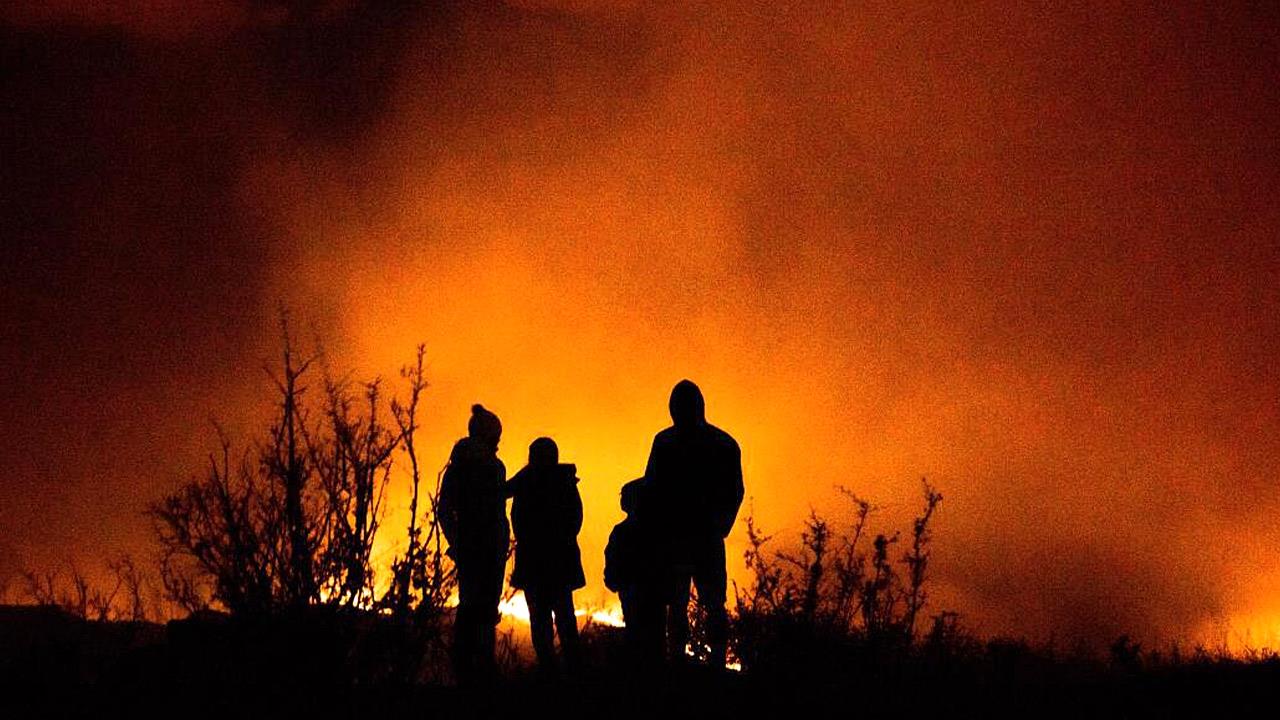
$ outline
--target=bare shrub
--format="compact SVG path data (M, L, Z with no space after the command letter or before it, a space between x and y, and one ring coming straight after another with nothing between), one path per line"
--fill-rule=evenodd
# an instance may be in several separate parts
M777 660L780 642L796 644L841 642L870 643L876 646L912 645L917 639L917 620L926 606L931 521L942 498L926 481L922 482L923 509L913 522L910 547L900 559L893 558L893 549L899 541L899 534L876 534L867 549L864 543L874 506L851 491L839 488L852 507L850 513L833 521L812 511L803 528L798 548L771 552L766 547L773 539L761 531L751 514L745 519L748 545L743 557L754 578L748 589L736 589L736 654L747 662L772 653ZM956 627L954 614L942 614L933 629L934 637L942 638Z
M58 608L77 618L95 621L148 621L155 617L144 596L148 582L128 554L106 563L107 577L106 584L95 584L75 563L68 563L69 571L65 576L58 570L37 573L29 570L22 572L25 587L25 600L36 605Z
M108 564L109 569L119 582L122 594L120 598L120 612L123 619L136 622L142 622L156 617L155 613L150 611L144 595L145 580L130 556L124 555Z
M349 608L371 609L378 606L371 553L380 523L397 448L408 452L415 491L410 528L410 551L400 575L436 608L451 589L442 559L422 549L430 542L439 550L434 523L434 498L425 541L418 529L418 463L412 440L420 394L426 386L422 367L423 347L418 348L417 364L401 373L410 384L408 405L391 399L389 416L380 379L355 384L324 369L322 395L308 403L307 393L317 361L324 366L321 352L304 357L295 352L286 319L282 319L283 350L279 367L267 370L274 387L276 414L264 436L237 455L227 434L218 427L219 450L211 455L205 477L191 481L149 508L162 549L161 580L168 601L189 611L218 606L238 615L267 614L319 604ZM406 607L414 604L404 590L398 590Z
M161 555L159 562L159 574L163 601L178 612L165 615L184 614L189 615L209 609L214 597L214 591L210 584L213 579L196 563L189 557L167 548Z
M905 607L903 621L908 637L914 637L917 617L926 603L927 597L924 586L930 554L929 546L931 539L929 523L943 496L932 488L926 479L922 481L924 500L924 507L920 515L912 522L912 538L911 547L903 559L908 571L905 591L903 597Z
M277 494L243 457L233 465L231 458L231 442L219 427L220 454L210 454L206 478L192 481L149 508L162 550L162 578L171 601L192 609L214 602L237 614L260 614L274 610L286 594L283 540L283 511ZM190 573L180 573L178 566L186 559L209 581L208 603L204 602Z
M401 440L379 421L380 382L376 379L364 385L361 399L367 405L363 414L352 409L356 401L347 384L327 378L325 382L329 438L311 442L312 463L327 503L318 578L330 602L351 607L369 605L372 599L374 577L370 561L373 541L378 530L384 492L391 473L391 455Z
M275 603L294 608L306 605L317 600L320 583L315 574L315 560L328 520L325 504L311 481L316 468L307 460L318 453L307 427L307 408L301 403L307 388L302 382L317 356L297 360L288 329L287 318L282 315L283 354L280 374L266 368L275 386L279 400L279 414L270 429L267 441L260 446L260 469L265 481L261 486L259 506L264 520L262 539L272 555L265 587L267 591L264 608L269 610Z
M406 534L406 552L392 562L392 583L381 603L399 617L412 613L419 624L434 624L443 614L447 603L456 587L456 575L451 561L445 553L443 532L439 520L438 510L441 476L437 474L435 485L427 492L425 513L420 517L422 494L421 468L415 442L415 433L419 426L418 412L421 393L427 386L424 371L425 346L418 345L414 364L401 368L401 377L407 381L409 389L408 402L391 401L391 410L401 438L400 446L409 464L411 487L410 516Z

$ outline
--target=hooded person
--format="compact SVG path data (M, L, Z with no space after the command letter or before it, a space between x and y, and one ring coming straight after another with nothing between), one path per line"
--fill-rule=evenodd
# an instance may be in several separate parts
M620 506L626 517L612 528L605 550L604 582L607 588L618 594L623 611L625 626L624 632L634 666L643 673L651 672L661 665L663 652L664 578L659 549L655 540L655 528L644 497L644 482L642 478L625 483L620 490Z
M499 619L499 608L510 535L506 512L504 489L507 470L496 454L502 430L498 417L479 404L473 405L467 435L455 443L442 479L437 513L457 572L459 600L454 623L453 658L455 674L460 684L490 678L495 672L495 628Z
M686 379L676 384L670 396L669 409L673 424L655 436L645 474L645 499L660 534L669 591L665 599L668 606L668 649L674 659L682 662L688 637L687 609L691 583L697 590L698 603L706 613L710 661L714 667L723 667L728 643L727 576L724 541L734 525L744 494L740 447L730 435L706 421L704 397L697 385Z
M534 440L529 449L529 463L507 483L507 492L513 497L511 517L515 538L515 565L511 578L511 586L523 590L529 610L532 640L540 667L545 672L554 672L556 665L553 630L559 635L561 651L569 668L575 670L579 659L578 636L572 593L586 584L577 539L583 520L583 507L577 487L576 466L559 462L558 448L553 440L543 437Z

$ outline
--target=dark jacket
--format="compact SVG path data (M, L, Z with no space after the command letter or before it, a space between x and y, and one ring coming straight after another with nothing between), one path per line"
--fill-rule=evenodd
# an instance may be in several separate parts
M577 539L583 520L583 507L577 487L576 467L571 464L558 464L545 467L526 466L507 483L506 491L513 499L511 516L516 542L515 565L511 579L512 586L521 589L536 588L550 591L582 588L585 582Z
M659 560L654 543L654 533L639 521L635 515L630 515L612 529L605 550L604 582L607 588L627 601L646 591L661 591L657 584L661 581Z
M704 421L674 426L661 431L654 440L645 475L646 491L651 496L654 519L671 545L678 547L723 540L732 530L744 493L740 448L736 441L725 432Z
M455 444L442 480L438 509L441 527L449 544L448 555L460 564L475 560L488 562L497 557L505 558L508 550L509 534L504 493L505 467L492 448L468 436Z

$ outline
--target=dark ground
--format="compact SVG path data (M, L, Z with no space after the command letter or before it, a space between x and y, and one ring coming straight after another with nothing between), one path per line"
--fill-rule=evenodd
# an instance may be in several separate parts
M695 668L643 682L622 670L620 638L611 627L588 631L591 665L580 677L547 683L525 667L509 667L501 680L489 687L464 690L436 682L409 682L386 671L390 635L384 621L319 619L247 623L216 616L159 624L83 621L54 608L0 607L0 667L6 686L0 717L358 717L362 718L481 717L755 717L788 720L826 716L879 717L1273 717L1280 708L1280 661L1270 657L1248 661L1218 657L1086 659L1061 656L1014 642L989 642L962 652L924 652L872 662L866 655L837 652L785 659L765 670L715 673Z

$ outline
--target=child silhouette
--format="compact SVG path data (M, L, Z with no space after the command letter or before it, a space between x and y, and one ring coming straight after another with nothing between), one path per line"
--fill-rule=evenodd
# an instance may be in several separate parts
M529 610L532 639L540 669L553 674L557 668L553 630L559 635L562 654L570 670L576 668L579 659L578 636L572 593L586 584L577 539L583 520L582 502L578 491L575 465L559 463L558 448L553 440L542 436L529 445L529 463L510 480L506 489L513 499L511 518L516 542L515 565L511 578L511 586L523 590Z
M640 669L651 669L662 662L664 647L664 629L663 625L665 606L662 600L662 585L661 566L657 558L657 546L644 500L645 486L642 479L626 483L621 489L620 504L627 517L611 530L605 553L605 586L619 595L626 625L626 636L633 660Z

